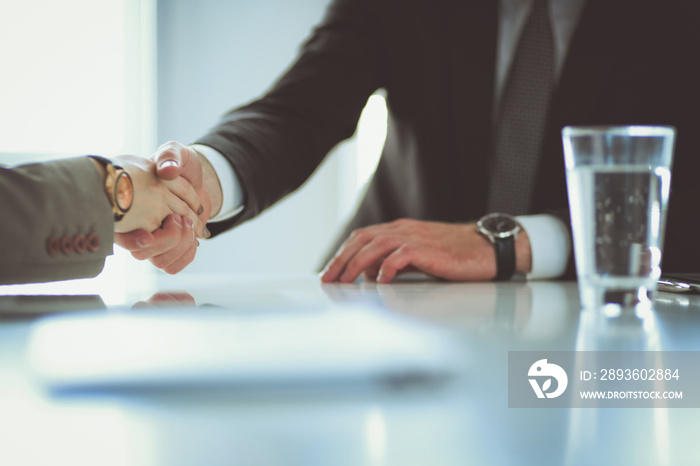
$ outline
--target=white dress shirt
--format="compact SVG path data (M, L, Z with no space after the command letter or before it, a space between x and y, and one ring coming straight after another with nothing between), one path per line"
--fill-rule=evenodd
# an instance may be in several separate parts
M529 237L532 253L532 269L527 278L534 279L556 278L564 272L571 247L571 241L567 226L559 219L553 216L541 214L516 217ZM498 45L495 103L498 103L507 78L520 35L532 6L533 0L500 0ZM218 176L223 192L223 200L221 211L209 221L221 221L233 217L243 209L243 198L240 183L231 165L224 156L214 149L203 145L192 146L210 161ZM564 63L568 48L585 0L550 0L550 10L555 42L555 62L557 78Z

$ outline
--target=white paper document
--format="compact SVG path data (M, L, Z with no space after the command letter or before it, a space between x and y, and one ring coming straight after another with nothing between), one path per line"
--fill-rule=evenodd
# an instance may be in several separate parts
M416 320L383 310L361 307L334 307L307 311L251 312L222 309L157 309L75 314L50 318L36 323L29 338L26 355L28 365L38 379L50 388L152 387L214 386L269 387L305 386L309 384L380 383L392 384L449 377L463 362L459 346L446 331Z

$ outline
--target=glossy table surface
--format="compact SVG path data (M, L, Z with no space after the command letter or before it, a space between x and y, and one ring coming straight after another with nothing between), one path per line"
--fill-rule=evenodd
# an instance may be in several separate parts
M642 317L610 319L580 311L575 282L486 283L466 284L411 280L385 285L370 283L322 285L316 277L240 277L210 276L186 284L174 279L167 286L185 291L198 306L254 310L285 309L291 312L305 307L349 303L371 306L449 331L463 343L460 355L466 368L459 377L445 384L390 390L314 389L257 393L228 390L152 390L143 392L89 391L66 394L49 392L31 376L24 361L24 350L35 318L5 317L0 320L0 465L131 465L305 465L659 465L700 465L700 409L627 408L517 409L508 407L508 351L642 350L647 351L700 351L700 297L659 293L653 311Z

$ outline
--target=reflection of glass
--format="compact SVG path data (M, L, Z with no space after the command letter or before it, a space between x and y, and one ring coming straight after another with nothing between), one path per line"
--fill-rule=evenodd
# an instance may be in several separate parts
M661 466L670 465L668 410L664 407L648 408L576 408L575 397L569 420L566 466L598 464L653 464ZM649 309L643 313L624 313L612 319L594 309L589 309L581 312L576 345L577 355L573 373L578 374L582 368L591 368L591 360L595 359L595 367L610 368L611 361L607 360L605 351L642 351L650 355L643 367L657 366L663 368L663 362L655 359L656 351L664 350L657 326L657 314ZM585 390L606 390L611 386L597 379L586 382ZM572 376L571 390L577 394L584 383ZM654 389L661 391L666 389L661 381ZM618 445L633 445L622 452ZM665 406L663 400L658 400L656 405ZM625 360L634 360L631 356Z
M202 464L278 466L283 465L364 465L368 466L417 465L461 466L467 464L492 464L493 452L483 444L484 426L474 414L479 405L466 403L460 397L442 393L392 393L390 397L379 394L331 394L299 393L279 395L262 394L245 396L234 393L189 393L183 395L140 397L141 403L129 402L124 409L130 422L128 434L136 432L142 437L132 439L147 448L146 452L140 451L144 463L128 463L134 465L190 466L194 460Z

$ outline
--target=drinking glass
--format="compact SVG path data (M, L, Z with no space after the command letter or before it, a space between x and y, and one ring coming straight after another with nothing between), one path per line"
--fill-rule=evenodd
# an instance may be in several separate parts
M661 271L660 267L671 176L675 129L667 126L633 126L581 127L567 126L562 131L574 249L581 303L584 308L596 308L612 314L619 314L623 308L635 308L640 305L650 306Z

